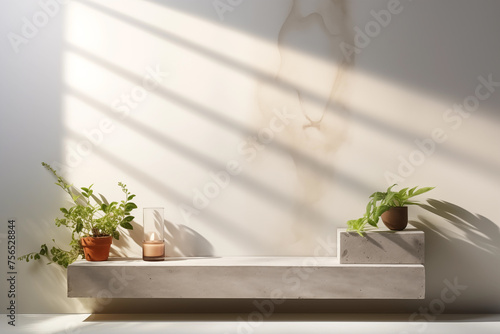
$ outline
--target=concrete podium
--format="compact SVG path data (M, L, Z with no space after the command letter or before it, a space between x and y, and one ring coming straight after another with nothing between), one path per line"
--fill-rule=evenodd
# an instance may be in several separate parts
M139 259L110 258L108 261L100 262L77 261L68 267L68 297L115 298L236 298L279 299L421 299L425 297L424 232L410 229L401 232L379 231L367 232L365 239L354 233L339 229L338 234L338 257L219 257L197 258L169 258L165 261L157 262L146 262Z

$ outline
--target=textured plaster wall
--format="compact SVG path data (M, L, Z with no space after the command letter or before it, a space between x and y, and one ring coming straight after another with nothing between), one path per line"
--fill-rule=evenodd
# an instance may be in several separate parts
M437 186L424 207L410 209L411 223L426 232L427 299L423 301L286 301L278 310L290 312L414 312L440 298L446 280L468 287L451 303L446 304L444 312L498 312L499 247L499 121L500 93L498 2L492 1L171 1L74 1L70 3L5 1L2 5L1 74L1 233L0 256L6 259L6 220L11 217L17 218L18 255L37 250L38 244L69 236L55 228L52 221L67 199L40 164L43 160L56 166L75 186L91 185L111 200L121 195L116 182L124 181L137 196L135 230L113 246L114 255L140 257L142 207L165 206L168 255L177 256L312 255L320 240L328 240L346 221L362 214L368 195L395 182L403 186ZM18 306L21 313L212 311L253 311L253 301L149 300L102 301L66 299L65 270L40 263L18 264ZM2 281L2 300L6 303L6 282Z

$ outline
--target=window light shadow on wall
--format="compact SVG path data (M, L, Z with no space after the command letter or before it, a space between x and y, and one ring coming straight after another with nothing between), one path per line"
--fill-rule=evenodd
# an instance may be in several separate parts
M396 140L410 141L419 137L419 133L403 130L372 115L371 110L358 110L348 107L344 110L340 110L343 106L337 99L337 95L331 98L290 77L278 75L222 52L205 41L201 42L184 37L182 33L169 31L145 19L130 15L123 7L115 8L113 4L104 4L94 1L76 1L73 14L88 15L98 27L121 31L121 36L132 36L131 38L151 39L159 44L152 50L157 50L160 54L168 56L167 50L173 47L194 55L240 75L251 77L270 87L278 98L298 95L299 99L307 100L308 105L313 109L329 100L327 112L337 113L337 121L357 123ZM99 113L104 114L127 128L137 141L143 144L152 141L206 169L220 169L224 167L209 155L174 139L168 135L135 119L118 119L113 110L87 89L93 80L91 76L89 83L76 82L77 78L72 76L77 70L85 72L87 68L75 69L73 65L67 72L67 91L68 95L79 100ZM130 70L122 64L134 61L133 54L144 52L140 50L134 50L134 45L130 44L128 50L132 56L126 61L106 59L102 54L103 50L93 50L87 42L91 35L98 39L95 32L81 31L73 27L74 36L69 35L65 45L67 57L80 57L97 68L98 77L107 80L107 76L111 74L131 83L137 83L141 81L137 65L132 65ZM294 147L282 141L277 141L268 147L273 150L285 152L293 157L296 164L306 170L305 174L314 174L317 180L341 186L346 192L369 193L369 186L357 179L355 175L340 171L322 162L322 156L309 154L307 146ZM213 123L224 131L235 132L240 135L249 135L255 132L252 128L212 107L204 104L194 96L184 95L173 89L161 87L153 93L168 103L173 103ZM250 176L243 175L236 178L236 182L252 192L286 208L295 205L295 199L286 193ZM295 50L300 60L308 64L325 62L325 53L315 54L306 48ZM130 170L130 175L141 175L138 168L125 159L115 164L124 170ZM440 151L455 159L468 160L464 153L443 146ZM303 204L302 208L310 218L321 221L326 219L313 208ZM148 9L166 16L173 19L176 12L156 5ZM118 159L109 152L99 147L94 150L102 159ZM200 25L214 25L201 17L189 18ZM68 137L77 140L85 139L68 127ZM341 66L343 59L334 57L328 60L335 66ZM389 86L397 85L381 77L371 78ZM110 40L111 46L103 49L108 56L114 54L112 48L116 41ZM150 185L163 183L143 175L141 179L148 180ZM240 31L240 35L251 35L252 31ZM218 31L231 29L222 25ZM359 76L371 76L367 72ZM164 196L166 188L159 192ZM478 165L483 163L474 159ZM264 38L263 43L270 43ZM277 37L285 39L282 34ZM497 166L491 165L490 170Z

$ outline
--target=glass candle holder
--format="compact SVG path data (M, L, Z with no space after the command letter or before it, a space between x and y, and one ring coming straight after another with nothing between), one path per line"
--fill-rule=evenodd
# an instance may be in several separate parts
M153 208L143 208L143 223L144 227L143 242L143 261L163 261L165 256L164 229L164 209L160 207Z

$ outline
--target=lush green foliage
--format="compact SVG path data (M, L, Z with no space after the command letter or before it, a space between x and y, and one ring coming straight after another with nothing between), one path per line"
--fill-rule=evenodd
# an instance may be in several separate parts
M110 236L118 240L120 235L117 229L120 226L126 229L134 229L130 222L135 218L129 214L138 207L131 201L135 196L128 191L125 184L119 182L118 184L125 196L125 199L119 202L113 202L109 203L104 196L100 195L100 199L95 195L92 186L87 187L83 187L79 190L69 184L48 164L42 163L43 166L51 172L57 179L56 184L69 194L74 204L69 208L60 208L64 218L55 218L56 227L65 226L71 230L70 251L65 250L56 245L51 248L49 253L47 245L43 244L39 252L30 253L19 258L28 262L31 259L38 260L42 256L46 256L49 260L62 266L66 267L77 259L83 252L80 242L81 237L93 236L91 237Z
M388 188L386 192L376 192L372 194L366 208L365 214L360 218L348 221L347 223L349 231L356 231L362 235L362 232L366 230L368 224L369 225L377 229L379 219L381 215L392 207L401 207L409 205L418 205L419 203L410 201L410 199L414 197L434 189L434 187L424 187L420 188L414 187L410 189L408 188L404 188L397 192L393 191L392 188L397 185L395 184Z

